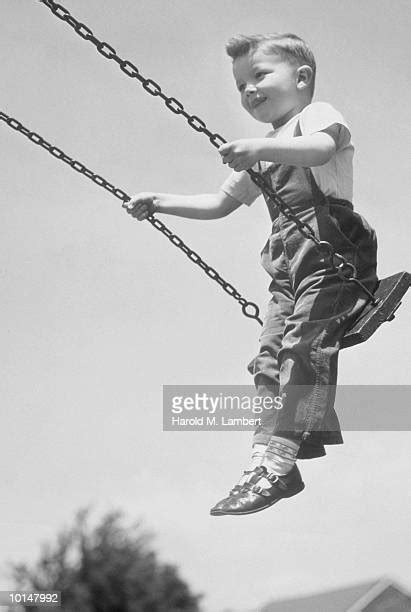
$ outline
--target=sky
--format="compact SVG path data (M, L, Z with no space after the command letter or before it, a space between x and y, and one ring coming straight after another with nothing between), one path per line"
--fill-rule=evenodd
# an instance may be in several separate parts
M122 210L120 202L1 123L1 279L3 299L1 407L0 526L0 588L12 588L6 569L8 561L33 561L43 542L52 540L59 528L70 523L77 509L90 504L94 521L111 508L121 508L132 523L138 517L156 534L155 545L162 559L176 563L194 590L204 593L204 612L254 609L266 601L389 576L411 589L410 495L408 491L410 432L344 432L345 445L329 449L325 458L301 463L306 489L299 497L249 517L210 518L208 509L229 490L248 460L250 432L165 432L162 428L162 385L251 385L245 366L257 352L259 325L243 317L240 308L150 225L133 220ZM410 5L406 0L189 0L87 0L65 0L64 6L151 78L228 140L265 135L266 126L254 122L240 106L224 44L234 33L295 32L310 43L318 63L316 100L331 102L350 123L355 148L354 206L378 232L380 277L411 268L409 245L411 176L409 170L410 130L405 111L410 107L409 43ZM144 91L35 0L0 0L1 109L129 193L152 191L190 194L214 192L228 174L211 144ZM224 220L201 222L162 216L162 220L251 300L263 306L268 301L268 279L259 264L259 254L271 227L262 197L250 208L242 207ZM340 353L339 382L348 385L408 385L411 359L409 295L392 323L384 325L368 342Z

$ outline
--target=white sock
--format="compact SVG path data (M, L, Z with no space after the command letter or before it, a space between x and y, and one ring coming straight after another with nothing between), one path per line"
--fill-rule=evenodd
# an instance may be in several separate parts
M265 466L268 472L277 475L284 475L291 471L296 462L296 459L299 448L299 444L289 439L277 436L272 436L266 450L262 465Z
M266 444L260 444L258 443L253 445L251 457L248 465L247 466L246 471L249 472L253 471L256 467L260 466L264 458L266 452L267 446ZM245 484L248 480L251 474L243 474L237 484L241 485Z

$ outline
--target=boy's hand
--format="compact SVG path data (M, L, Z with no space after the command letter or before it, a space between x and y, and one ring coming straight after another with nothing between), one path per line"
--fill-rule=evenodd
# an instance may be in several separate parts
M261 140L265 139L242 139L227 143L226 143L219 147L218 151L222 157L223 163L226 164L235 171L239 172L245 170L247 170L253 166L260 160L261 149L262 145Z
M158 198L157 194L144 192L132 196L128 202L124 202L123 206L128 214L141 221L145 219L152 214L158 209Z

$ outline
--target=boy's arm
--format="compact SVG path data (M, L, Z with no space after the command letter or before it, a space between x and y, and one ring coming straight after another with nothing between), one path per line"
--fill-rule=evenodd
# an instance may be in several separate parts
M157 212L195 219L205 220L221 218L231 213L241 205L239 201L224 192L221 190L213 194L181 195L161 193L142 193L132 196L130 200L123 205L127 212L139 220L144 220L150 215Z
M223 162L238 172L249 169L259 161L264 161L295 166L308 167L318 166L327 163L336 152L336 137L334 126L313 134L288 138L269 138L243 139L224 144L219 149Z

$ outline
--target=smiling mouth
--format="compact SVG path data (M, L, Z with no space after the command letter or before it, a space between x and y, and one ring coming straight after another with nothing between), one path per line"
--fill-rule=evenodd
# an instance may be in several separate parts
M266 98L260 98L253 100L250 105L253 110L260 106L260 105L266 101Z

